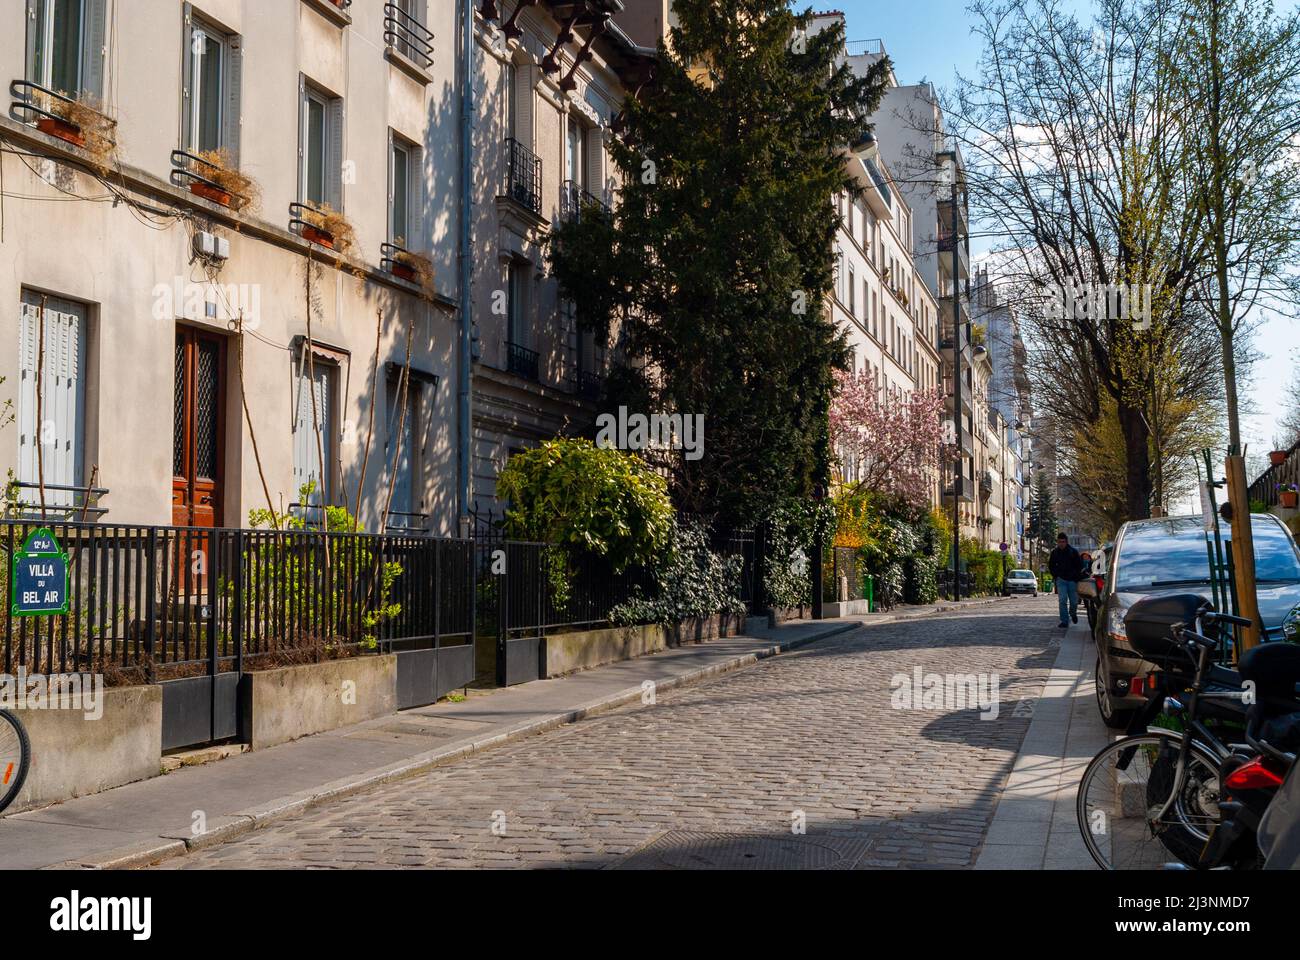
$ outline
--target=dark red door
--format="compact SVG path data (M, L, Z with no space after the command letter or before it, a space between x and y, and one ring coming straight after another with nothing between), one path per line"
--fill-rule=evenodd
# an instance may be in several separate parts
M209 528L222 525L221 515L225 344L222 336L178 325L175 346L173 478L173 525Z

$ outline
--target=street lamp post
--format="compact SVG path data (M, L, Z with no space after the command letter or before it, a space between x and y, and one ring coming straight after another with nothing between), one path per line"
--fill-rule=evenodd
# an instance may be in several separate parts
M958 201L959 191L956 151L945 151L937 154L946 179L950 180L951 194L951 216L950 239L952 247L953 351L954 421L956 449L954 485L952 567L953 597L959 600L961 596L959 575L960 569L960 502L964 489L964 475L962 453L962 433L961 334L960 301L958 289L960 263L958 243Z

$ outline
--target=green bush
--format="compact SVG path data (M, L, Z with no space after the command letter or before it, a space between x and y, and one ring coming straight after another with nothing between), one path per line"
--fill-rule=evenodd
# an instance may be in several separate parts
M816 501L809 499L789 499L778 504L769 517L768 533L763 574L765 591L772 607L794 607L811 604L811 565L818 529L827 548L834 540L837 518L836 505L831 501Z
M589 440L560 438L513 456L499 476L498 493L510 503L504 528L510 537L554 544L574 554L588 553L608 558L614 570L620 571L633 564L650 565L671 543L673 514L666 481L637 457L614 449L598 448Z
M635 598L614 608L610 615L611 622L618 624L654 623L673 624L690 617L705 617L717 613L741 614L746 610L739 593L743 562L740 555L723 556L711 549L706 527L697 520L674 523L672 544L651 568L654 579L654 596L647 598L639 591Z

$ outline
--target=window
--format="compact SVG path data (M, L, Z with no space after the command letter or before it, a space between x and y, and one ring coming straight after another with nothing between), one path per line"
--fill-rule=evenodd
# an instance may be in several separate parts
M238 162L240 143L240 101L242 81L242 46L239 38L207 23L192 12L191 4L185 4L185 43L183 53L183 108L182 129L184 149L193 152L225 150L234 162Z
M323 93L300 78L300 112L301 118L299 152L300 157L299 192L302 201L317 207L328 205L336 210L342 210L342 137L343 115L342 100Z
M390 131L390 166L389 175L390 241L409 250L422 250L427 246L424 242L421 229L423 200L422 189L422 154L419 148Z
M508 298L508 322L507 339L509 343L524 347L529 346L526 316L527 282L527 267L518 263L512 262L507 266Z
M412 371L403 390L402 367L393 367L387 385L387 403L388 415L386 451L386 460L389 470L394 472L389 526L408 526L403 521L421 512L422 500L418 494L417 476L421 452L417 441L423 434L420 426L422 385Z
M40 294L24 290L21 301L17 413L19 441L18 481L35 484L42 476L46 486L80 486L84 481L84 446L87 316L85 305L47 296L42 317ZM67 500L67 492L49 495L50 504ZM41 383L39 410L37 400L38 369Z
M27 0L27 52L28 78L38 84L76 98L102 99L104 81L106 0Z
M310 483L316 488L304 504L316 506L333 503L333 465L335 461L335 385L337 377L337 366L333 361L317 356L310 364L304 350L295 364L295 411L293 431L293 475L295 497L303 485Z

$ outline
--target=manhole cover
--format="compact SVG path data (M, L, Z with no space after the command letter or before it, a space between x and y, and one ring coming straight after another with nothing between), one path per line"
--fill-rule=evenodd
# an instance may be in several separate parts
M752 835L671 830L621 861L614 869L657 870L809 870L850 869L866 854L871 844L871 839L813 838L795 835L786 836Z

